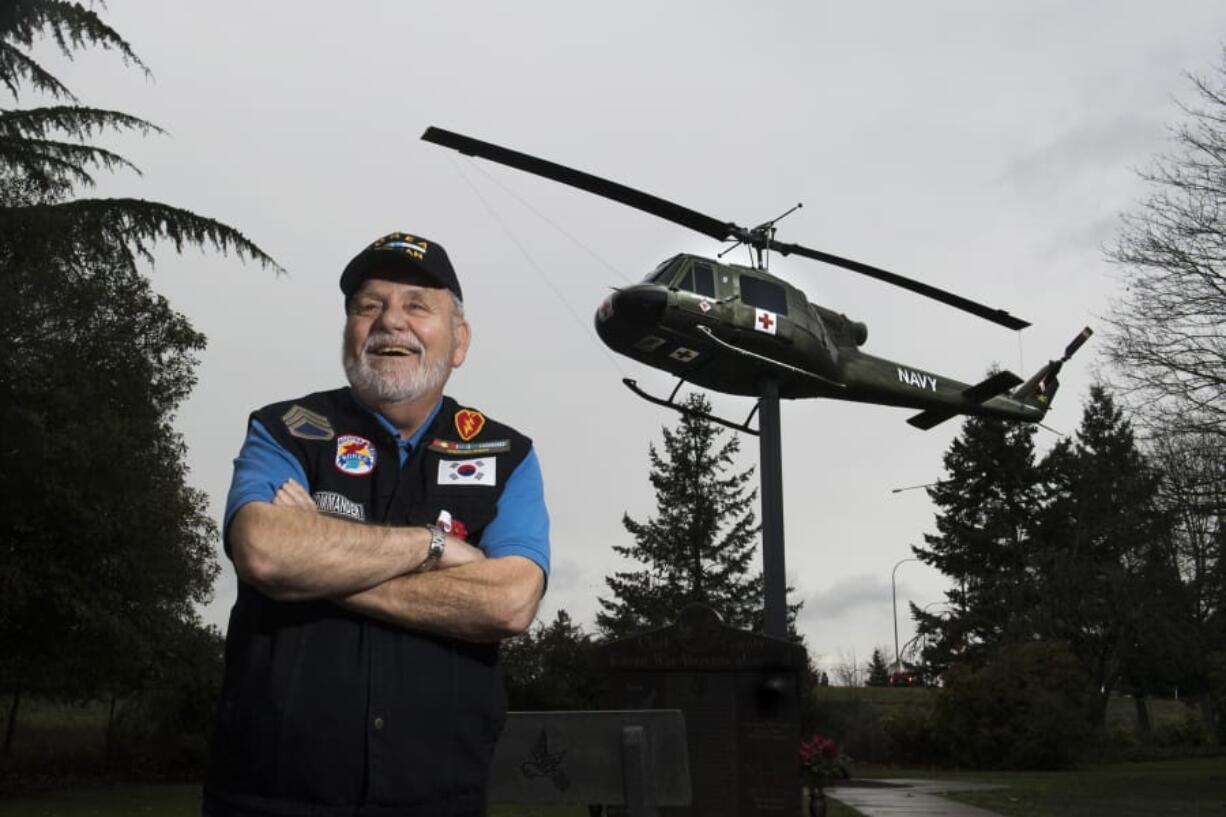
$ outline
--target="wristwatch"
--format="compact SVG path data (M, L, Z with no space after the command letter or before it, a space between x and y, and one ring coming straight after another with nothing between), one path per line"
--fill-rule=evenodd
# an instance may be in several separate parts
M428 524L424 526L430 534L431 537L427 554L418 570L427 570L432 568L441 558L444 552L446 543L446 535L442 529L433 524Z

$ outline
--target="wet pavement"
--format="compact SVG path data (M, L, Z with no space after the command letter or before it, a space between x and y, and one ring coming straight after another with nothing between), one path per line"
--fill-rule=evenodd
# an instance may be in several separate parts
M884 779L826 789L826 795L858 810L867 817L1001 817L998 813L952 801L939 795L947 792L992 789L1000 786L970 781L957 781L906 779Z

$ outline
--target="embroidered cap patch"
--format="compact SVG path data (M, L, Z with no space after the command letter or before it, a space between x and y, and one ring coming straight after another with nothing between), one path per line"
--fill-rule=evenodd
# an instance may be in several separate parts
M335 463L338 470L342 473L354 476L361 476L371 473L375 468L377 453L373 444L365 438L357 435L347 434L340 436L337 440L337 449Z
M335 435L327 417L311 411L295 403L281 418L290 434L303 439L325 441L333 439Z
M493 457L458 460L440 460L438 470L438 485L481 485L492 486L496 485L496 473L497 459Z
M468 409L461 409L454 415L454 425L461 440L466 442L472 439L480 433L486 422L484 417L479 411Z

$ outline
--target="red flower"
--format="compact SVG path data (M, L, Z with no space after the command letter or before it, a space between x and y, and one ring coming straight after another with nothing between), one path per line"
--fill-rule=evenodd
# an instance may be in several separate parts
M812 783L820 786L839 775L846 776L846 766L848 759L843 755L837 742L830 738L819 735L814 735L801 741L799 749L799 757L801 769Z

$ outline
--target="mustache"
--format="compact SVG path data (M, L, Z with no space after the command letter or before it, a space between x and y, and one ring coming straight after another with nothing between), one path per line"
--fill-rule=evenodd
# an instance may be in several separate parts
M379 332L368 336L361 351L365 353L384 346L402 346L417 354L423 353L424 349L420 341L412 332L407 331L401 333Z

